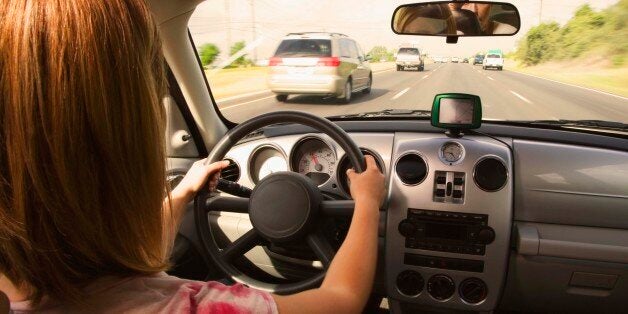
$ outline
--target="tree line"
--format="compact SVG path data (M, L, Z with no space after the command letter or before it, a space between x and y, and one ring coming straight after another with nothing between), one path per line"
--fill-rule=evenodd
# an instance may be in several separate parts
M605 58L609 58L613 65L618 66L623 65L628 53L628 0L620 0L619 2L601 11L595 11L587 4L578 8L573 16L565 25L561 26L555 22L543 23L531 28L518 44L514 57L527 65L534 65L548 61L557 60L566 60L595 55Z
M204 67L208 67L215 61L216 61L221 52L217 45L210 43L199 46L198 52L201 62ZM249 66L253 64L253 61L247 58L247 54L243 54L228 65L227 68L231 68ZM229 56L232 56L244 49L246 45L245 41L238 41L231 46L229 50Z

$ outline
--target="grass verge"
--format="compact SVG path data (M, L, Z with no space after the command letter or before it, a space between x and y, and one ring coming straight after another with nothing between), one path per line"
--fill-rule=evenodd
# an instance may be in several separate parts
M628 66L615 67L607 65L601 62L587 62L583 60L577 61L565 62L549 62L534 66L530 66L526 67L512 62L508 69L519 72L575 85L594 89L626 97L628 97Z

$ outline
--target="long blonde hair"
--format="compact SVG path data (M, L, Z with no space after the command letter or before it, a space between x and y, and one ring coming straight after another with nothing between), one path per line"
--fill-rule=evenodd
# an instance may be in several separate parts
M30 298L37 305L45 295L59 301L76 302L82 297L81 287L97 278L107 275L124 276L155 273L166 268L164 213L161 208L165 190L164 109L159 100L165 90L163 59L156 26L145 3L139 0L3 0L0 19L0 271L16 285L27 290Z

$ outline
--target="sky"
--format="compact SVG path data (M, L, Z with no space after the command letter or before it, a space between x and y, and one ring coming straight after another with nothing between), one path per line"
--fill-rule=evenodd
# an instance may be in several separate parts
M499 37L459 38L458 44L445 44L445 37L436 37L401 35L394 34L390 28L391 14L398 5L413 2L403 1L318 0L312 1L290 0L207 0L197 7L189 22L189 28L197 47L205 43L215 43L223 52L220 58L225 58L232 43L243 40L248 44L249 58L260 60L266 59L272 56L283 36L290 32L319 31L344 33L357 41L366 53L374 46L381 45L393 50L404 44L416 44L430 55L449 56L469 56L479 51L498 48L506 52L514 50L518 40L522 38L529 28L543 22L555 21L562 24L571 18L576 9L586 3L598 11L617 2L617 0L521 0L510 1L519 9L522 24L519 33L513 36Z

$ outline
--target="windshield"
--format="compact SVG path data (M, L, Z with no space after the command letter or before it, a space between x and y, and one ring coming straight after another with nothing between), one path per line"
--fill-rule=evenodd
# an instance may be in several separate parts
M331 55L331 40L311 39L288 39L281 42L274 56L279 57L326 57Z
M404 54L419 55L419 53L418 49L414 48L401 48L398 53L400 54Z
M303 111L326 117L367 113L389 110L400 112L430 111L435 94L452 92L475 94L481 97L483 119L506 121L565 120L596 120L628 123L628 4L628 0L578 0L510 1L518 8L521 18L521 29L513 36L459 38L458 44L447 44L444 37L397 35L391 29L391 18L395 8L408 1L376 1L365 5L363 1L299 1L283 0L253 1L237 0L229 1L207 0L196 7L188 26L217 107L226 119L238 123L267 112L286 110ZM507 28L516 22L503 17L497 5L486 20L494 28Z

